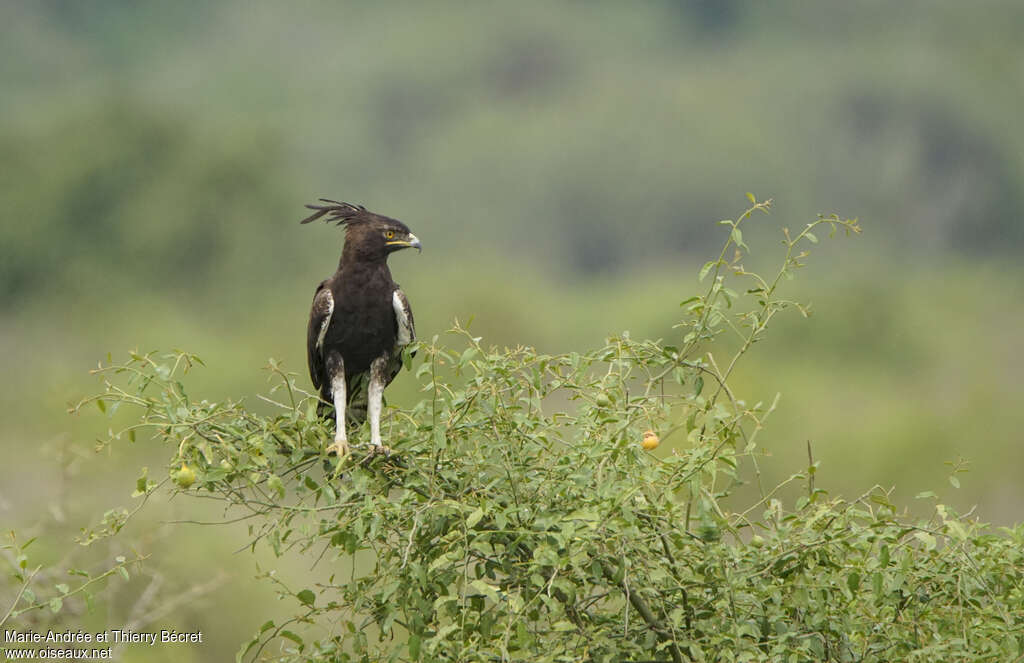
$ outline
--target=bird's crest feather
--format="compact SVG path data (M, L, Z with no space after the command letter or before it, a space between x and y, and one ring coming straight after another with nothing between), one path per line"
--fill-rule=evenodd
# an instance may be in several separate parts
M328 223L335 222L340 226L370 219L373 215L362 206L321 198L320 202L331 203L327 205L318 205L306 204L307 209L317 210L311 215L299 222L302 224L306 224L328 215L324 220Z

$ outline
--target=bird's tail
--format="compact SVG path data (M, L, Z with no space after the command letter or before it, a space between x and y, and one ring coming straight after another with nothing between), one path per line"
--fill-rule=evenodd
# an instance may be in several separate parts
M348 390L348 402L346 408L346 418L348 422L356 426L360 425L367 420L368 402L368 393L366 379L357 380L353 381Z

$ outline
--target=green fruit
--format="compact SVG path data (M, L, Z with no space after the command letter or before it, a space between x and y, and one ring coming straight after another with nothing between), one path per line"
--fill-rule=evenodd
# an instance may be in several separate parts
M194 484L196 477L195 472L185 464L183 464L180 470L174 473L173 479L178 486L184 489L188 488Z
M599 393L595 399L595 404L599 407L605 408L611 406L611 401L609 397L603 393Z

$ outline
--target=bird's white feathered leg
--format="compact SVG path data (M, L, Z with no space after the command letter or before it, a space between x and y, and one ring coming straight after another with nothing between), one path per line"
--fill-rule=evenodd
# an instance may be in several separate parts
M382 444L380 432L380 420L385 382L384 376L386 368L387 358L382 356L373 361L370 368L370 378L368 388L368 415L371 433L371 442L375 452L389 454L391 450Z
M345 414L346 402L346 386L343 362L340 357L335 355L328 362L328 370L331 377L331 387L336 417L336 431L333 444L326 449L328 454L335 453L340 457L346 456L349 452L349 446L347 438Z

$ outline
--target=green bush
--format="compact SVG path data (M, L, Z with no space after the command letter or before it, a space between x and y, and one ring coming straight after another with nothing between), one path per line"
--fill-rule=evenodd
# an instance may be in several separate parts
M107 412L132 406L140 418L111 440L148 432L173 451L166 479L138 478L138 497L167 489L223 501L233 518L249 518L252 547L267 544L277 556L298 555L336 570L326 581L295 589L273 571L264 575L296 609L291 620L265 622L239 651L238 660L325 661L551 661L604 660L727 661L1007 661L1024 654L1024 525L995 532L939 503L930 519L912 519L877 488L853 500L832 497L814 484L815 462L746 504L731 494L738 485L757 478L758 435L778 400L748 404L729 388L732 372L779 311L799 305L779 297L779 287L802 263L819 227L858 233L857 221L822 217L796 233L784 232L784 258L770 279L744 270L743 224L770 207L751 198L752 207L728 226L722 254L700 270L703 293L685 300L674 345L616 335L592 352L545 355L528 348L492 349L457 323L452 344L420 343L414 371L425 397L410 410L389 409L383 431L395 456L354 455L340 461L322 454L334 426L315 417L316 400L273 362L270 367L280 383L267 399L276 411L262 416L238 405L188 397L181 376L199 360L188 354L133 354L127 362L102 368L106 391L93 399ZM659 452L644 449L643 439L664 444Z

